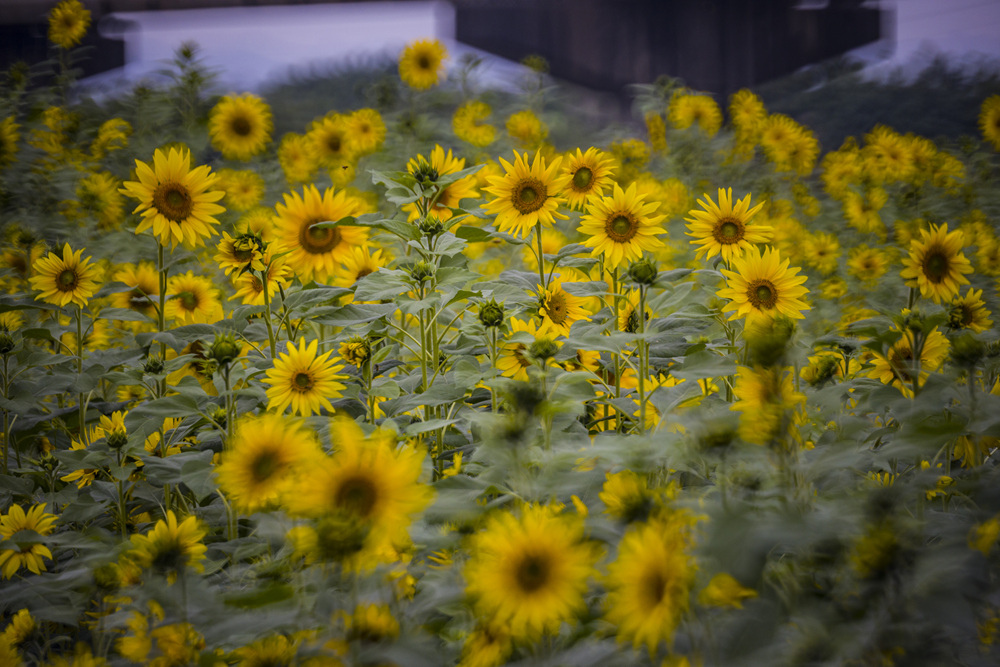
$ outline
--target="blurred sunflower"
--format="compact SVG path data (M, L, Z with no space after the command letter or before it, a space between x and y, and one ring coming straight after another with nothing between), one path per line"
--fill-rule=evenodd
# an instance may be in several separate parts
M671 99L668 106L668 118L672 126L679 130L687 129L696 124L702 132L709 137L715 136L722 124L722 113L714 99L708 95L679 93L674 95Z
M187 148L171 148L165 152L159 148L155 151L152 167L136 159L136 174L139 180L124 182L122 192L140 203L132 213L142 213L142 220L135 230L138 235L150 228L160 244L174 248L179 244L192 249L203 244L204 240L214 234L214 226L219 223L214 216L225 211L223 207L215 203L225 195L222 190L211 190L217 179L208 166L190 167L191 154Z
M213 147L220 151L225 159L245 161L264 151L271 138L273 127L272 113L268 103L258 96L248 92L238 96L232 95L223 96L209 113L209 133Z
M640 314L640 291L637 289L633 289L619 297L619 307L617 323L617 330L628 333L638 333L640 330L640 324L648 320L652 313L648 306L645 313Z
M599 551L585 541L582 518L575 514L560 514L554 506L524 506L518 514L501 510L490 516L482 530L474 536L469 560L465 567L466 592L471 596L478 616L505 629L514 641L534 641L545 635L557 634L562 623L571 623L586 606L585 597Z
M976 333L980 333L991 328L993 323L990 317L990 313L986 308L982 297L983 291L970 288L964 296L954 295L950 305L948 326L953 329L969 329Z
M18 131L19 127L13 117L7 117L0 120L0 170L15 162L18 149L19 134Z
M216 468L219 487L239 510L249 514L273 504L292 480L297 469L312 462L322 454L314 433L299 420L272 413L264 413L257 416L245 416L237 422L234 433L222 455L222 462Z
M513 649L513 645L509 634L502 625L494 623L477 624L475 629L467 635L463 644L461 657L457 667L497 667L506 663Z
M296 657L298 649L299 639L290 639L283 635L270 635L233 650L231 655L239 661L235 663L241 667L260 667L286 665L293 665L297 663Z
M77 199L65 201L62 205L62 212L69 220L84 222L95 219L100 229L106 231L117 230L124 216L124 204L120 189L120 181L109 172L96 172L88 174L78 182L75 193Z
M310 181L318 166L318 159L312 138L307 135L301 135L294 133L286 133L282 138L278 150L278 159L288 184L296 184Z
M381 268L387 266L391 259L386 251L380 248L374 249L368 246L351 248L342 259L343 264L338 270L333 282L337 286L348 288L352 287L361 278L377 271Z
M646 477L626 468L616 473L607 473L599 497L605 506L604 512L617 519L626 523L646 521L657 508L662 506L663 494L650 489Z
M91 21L91 14L79 0L61 0L50 12L48 16L49 27L48 32L48 38L54 44L64 49L69 49L81 42L86 33Z
M614 159L595 147L590 147L584 152L578 147L575 154L567 154L561 171L563 175L569 177L563 192L569 206L577 210L583 210L590 196L602 196L606 188L612 184Z
M370 108L361 108L348 115L346 122L348 131L359 155L366 155L377 151L382 145L386 137L386 127L381 115L377 110Z
M691 210L685 220L689 221L687 235L694 238L691 243L697 245L696 258L710 259L718 254L728 266L754 244L770 242L773 232L771 226L751 224L751 219L763 208L763 202L750 209L750 194L733 204L732 189L719 188L717 205L706 192L703 200L697 200L703 210Z
M272 368L267 371L265 381L271 387L267 389L268 409L280 413L290 406L293 412L305 416L317 414L325 407L330 413L334 410L329 398L337 398L346 387L339 381L347 378L338 372L344 369L337 358L331 359L332 350L317 356L318 340L314 339L309 343L302 337L298 349L289 341L286 353L280 353Z
M528 354L528 344L512 341L508 341L501 346L500 354L497 360L497 368L503 376L524 382L528 381L527 369L533 364ZM524 321L512 317L509 321L511 335L524 332L536 340L543 334L531 319Z
M17 549L5 549L0 552L0 575L9 580L23 567L38 575L46 569L43 559L52 559L52 554L48 547L41 543L25 537L19 538L15 536L21 531L32 531L41 536L49 535L54 530L55 515L45 513L45 503L31 506L27 513L20 505L12 504L6 515L0 516L0 537L4 540L13 540L17 545Z
M430 160L420 155L407 161L407 171L417 179L428 190L441 177L459 172L465 168L465 159L454 157L451 149L445 150L439 145L435 145L430 154ZM476 179L474 175L469 175L446 185L437 193L437 197L428 213L433 215L441 221L448 221L453 215L451 209L459 207L462 199L473 199L479 197L476 187ZM421 217L420 207L415 202L401 206L408 214L408 219L411 223Z
M766 108L758 96L748 89L742 89L731 95L729 103L729 113L731 121L739 140L751 143L756 142L758 136L768 115Z
M646 202L644 195L638 193L636 184L632 183L625 191L615 182L611 196L592 197L588 202L586 212L582 217L578 231L586 236L582 244L592 249L591 255L595 257L602 256L605 268L614 269L642 257L643 252L656 250L664 245L658 236L667 232L659 224L666 216L653 214L659 206L658 202Z
M557 335L568 336L572 324L579 320L589 320L589 314L584 307L586 299L572 295L563 289L561 280L555 279L546 287L539 285L539 312L542 322L539 329Z
M287 494L285 502L288 512L294 516L319 517L337 515L349 516L369 526L367 541L370 550L408 542L408 527L413 517L429 506L434 494L432 487L421 482L425 452L412 446L396 447L394 435L378 431L366 438L358 425L349 419L339 417L331 428L331 436L334 441L334 454L315 461L308 473L297 482L293 493Z
M782 262L778 251L768 247L762 254L756 246L751 246L743 256L735 259L732 264L733 270L721 269L727 280L727 286L718 291L718 297L730 300L723 308L723 312L733 311L729 318L731 320L746 316L747 326L760 318L769 318L779 314L795 319L804 319L803 311L811 308L802 298L809 292L803 285L807 277L798 275L799 267L789 269L789 259Z
M340 168L346 164L353 163L357 155L357 149L352 136L346 116L335 112L330 112L324 117L314 120L311 124L306 135L312 144L312 152L319 166L331 169Z
M740 413L739 436L748 442L764 445L772 440L784 437L792 424L792 418L788 413L806 401L806 397L795 390L793 374L779 367L765 368L738 367L733 392L737 400L730 405L730 410Z
M649 112L645 114L644 118L650 145L654 151L662 153L667 151L668 147L666 137L666 126L662 115L657 112Z
M484 122L492 113L492 109L487 103L477 100L471 100L463 104L456 109L452 119L452 128L455 135L461 140L478 147L486 147L496 139L496 127Z
M866 377L879 380L884 384L897 387L906 397L913 397L914 371L918 368L917 384L922 385L931 371L936 371L945 360L950 344L948 338L935 327L925 337L920 352L919 363L915 360L913 348L914 340L912 332L907 329L898 341L892 344L884 354L876 353Z
M608 567L606 582L609 590L606 598L607 620L616 626L618 642L631 642L635 649L644 644L652 656L655 652L662 641L672 646L675 631L690 607L690 598L697 570L697 564L691 552L693 545L691 526L693 520L687 515L680 512L674 512L649 522L630 528L619 542L617 557Z
M131 535L131 547L127 553L127 558L141 568L150 568L156 573L165 575L169 582L173 582L178 574L190 568L197 572L202 572L206 549L203 543L206 530L192 514L179 523L173 510L168 510L165 519L160 519L149 532L143 535Z
M201 276L197 276L190 271L170 278L167 290L167 300L163 310L165 318L176 322L180 325L200 323L209 324L216 322L223 318L223 311L218 291L211 279Z
M978 121L980 129L985 140L992 145L995 151L1000 151L1000 95L992 95L985 99L981 107Z
M496 198L481 206L496 217L495 223L499 231L518 235L525 239L537 223L545 227L554 225L556 218L565 219L569 217L558 211L562 198L562 193L570 177L568 174L559 174L558 169L561 158L556 158L547 167L545 158L537 151L529 167L527 160L528 154L514 151L515 159L513 164L500 157L500 161L505 171L504 175L489 177L490 186L484 189Z
M113 280L129 287L127 291L118 292L111 295L112 305L117 308L129 309L155 319L155 303L159 293L159 275L154 265L150 262L141 262L137 265L131 264L121 265L113 274Z
M932 224L929 230L922 229L920 240L915 239L910 242L909 256L903 259L904 267L900 274L904 279L908 287L919 288L921 295L937 303L950 301L958 292L960 285L969 284L969 280L962 274L972 273L973 269L969 261L961 251L964 244L964 235L958 229L949 233L947 224L937 226Z
M227 203L230 209L242 212L247 211L256 206L262 199L266 190L266 183L260 175L251 170L242 170L222 169L218 173L217 187L225 192Z
M872 131L865 135L865 145L861 150L862 170L874 183L883 183L908 180L914 169L913 159L907 143L902 135L890 128L883 125L877 125Z
M860 245L850 250L847 263L848 273L867 285L874 285L887 271L892 261L888 253L880 248L872 248L866 245Z
M515 140L521 148L528 150L537 150L548 135L549 131L547 126L530 108L513 113L505 122L505 127L509 136Z
M888 200L888 195L883 188L875 186L867 189L864 194L849 190L844 193L842 199L843 214L848 224L863 233L873 233L884 239L886 235L886 227L880 216L880 212Z
M449 56L443 43L435 39L414 41L405 47L399 58L398 69L400 77L406 85L418 90L425 90L437 85L444 75L443 63Z
M310 184L303 189L302 196L295 192L284 194L284 202L276 205L276 233L277 243L290 253L284 256L287 263L304 284L314 279L318 283L328 281L336 272L343 258L352 248L364 245L368 238L367 228L343 225L337 227L313 228L312 224L323 221L336 221L359 213L357 201L342 190L325 189L321 195L315 186Z
M840 245L837 237L832 234L817 232L806 237L802 245L802 249L805 262L813 267L822 275L828 275L836 271L840 254Z
M62 307L73 304L83 307L87 305L88 301L98 288L98 279L101 271L98 265L89 263L91 258L81 259L83 249L73 252L66 242L61 256L53 252L35 262L33 268L34 275L28 279L32 288L41 292L34 298Z

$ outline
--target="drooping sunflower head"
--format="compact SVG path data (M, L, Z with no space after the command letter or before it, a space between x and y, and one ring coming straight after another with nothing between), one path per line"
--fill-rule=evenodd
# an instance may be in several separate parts
M31 507L26 513L20 505L11 505L7 514L0 516L0 538L8 541L22 531L32 531L42 536L50 534L54 529L56 516L45 512L45 503ZM17 540L19 548L0 550L0 574L3 578L10 579L23 567L36 574L45 570L43 559L51 560L52 554L48 547L39 542L22 538Z
M611 185L614 173L614 158L594 147L590 147L584 152L577 148L576 153L568 153L561 172L569 177L564 193L570 207L577 210L583 210L590 196L602 196L607 188Z
M921 295L938 303L950 300L957 295L960 286L970 282L964 274L972 273L973 269L970 262L961 251L964 245L964 235L959 229L949 233L947 224L937 226L931 225L930 229L921 229L921 238L912 240L910 244L909 256L903 260L904 268L900 274L905 280L907 286L919 288Z
M949 312L949 319L948 326L952 329L969 329L977 333L985 331L993 325L990 315L982 298L983 291L969 288L965 295L960 297L956 295L952 300Z
M270 106L261 98L248 92L241 95L226 95L212 109L209 116L209 132L213 147L220 151L226 159L237 160L247 160L263 151L271 140L273 121Z
M267 371L265 382L271 385L267 391L268 409L280 413L290 406L293 413L305 416L319 413L322 408L334 412L330 399L339 397L346 386L340 382L347 378L339 373L344 368L337 358L331 358L332 350L317 355L319 340L308 342L303 338L296 349L290 342L286 353L280 353L272 368Z
M645 201L645 194L639 192L634 182L624 191L616 182L611 197L594 197L590 199L578 230L587 237L582 243L592 249L592 257L602 256L606 269L617 268L642 257L643 252L656 250L664 245L658 237L667 231L659 225L665 216L654 214L660 203Z
M719 254L727 265L754 244L770 242L773 231L769 226L751 224L751 220L763 207L762 202L750 209L750 193L734 204L731 188L727 189L719 188L717 205L707 193L698 203L702 210L693 209L685 219L689 222L687 235L693 237L691 243L697 245L696 257L709 259Z
M141 213L142 220L135 230L138 235L150 228L160 244L173 248L180 244L192 249L204 243L205 239L214 234L214 226L219 223L214 216L223 212L224 208L216 203L225 195L223 191L210 189L215 185L216 175L205 165L190 169L191 154L187 148L170 148L166 151L156 149L152 166L136 159L136 175L139 181L125 181L122 190L123 194L140 201L133 213Z
M437 85L444 76L443 62L449 57L447 51L443 43L436 39L429 40L418 40L406 46L400 56L399 61L399 74L404 83L417 90L425 90Z
M126 264L119 267L113 274L113 280L128 286L129 290L112 294L113 307L129 309L150 316L154 315L154 301L158 295L159 289L159 278L155 266L150 262L141 262L137 265Z
M426 193L434 191L435 187L442 188L436 194L436 199L430 211L441 222L449 220L453 214L451 209L459 206L462 199L478 198L475 175L469 175L443 186L436 185L442 177L459 172L465 168L466 159L455 157L451 149L446 150L439 145L435 145L429 159L421 154L407 161L407 171L415 177ZM407 212L409 221L415 221L421 216L420 209L416 203L403 205L402 209ZM425 197L430 198L428 193Z
M34 274L29 280L32 288L40 292L35 298L61 307L72 304L82 307L86 306L89 299L97 290L100 271L99 265L89 263L91 258L81 259L83 248L74 252L66 242L61 256L53 252L35 262Z
M995 151L1000 151L1000 95L993 95L984 100L979 115L979 126L984 139L993 146Z
M62 49L69 49L80 43L86 33L91 21L91 14L79 0L63 0L51 10L48 17L49 25L48 37L51 42Z
M554 335L561 335L568 336L572 324L579 320L589 320L589 316L584 306L586 300L569 293L563 288L561 279L551 280L547 288L540 285L539 312L542 319L542 325L539 329Z
M505 172L503 176L489 176L490 186L484 189L495 198L482 206L496 217L496 227L500 232L514 233L524 238L537 223L544 227L553 225L556 218L564 219L568 217L558 211L569 176L557 171L562 158L557 158L549 165L538 150L529 166L527 153L521 154L515 151L515 161L511 163L499 158Z
M746 316L748 325L757 318L770 318L780 314L793 319L804 319L803 311L811 307L802 299L808 291L803 285L807 277L798 275L799 267L789 269L789 260L782 261L778 250L768 247L762 253L757 246L752 246L744 254L733 261L732 270L722 269L722 273L727 279L727 286L719 291L717 295L730 300L723 308L723 312L731 311L730 320Z

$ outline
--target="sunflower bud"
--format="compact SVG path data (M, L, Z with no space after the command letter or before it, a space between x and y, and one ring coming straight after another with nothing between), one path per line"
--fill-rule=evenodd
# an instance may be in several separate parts
M113 563L105 563L94 569L93 573L95 585L102 591L107 592L115 591L121 587L121 581L118 567Z
M127 444L127 435L125 431L115 430L106 435L106 442L109 448L113 450L119 450Z
M427 280L433 276L435 272L434 265L424 261L419 261L411 267L410 272L413 279L418 282L422 282Z
M541 338L534 341L528 348L528 352L531 357L543 363L554 356L558 350L559 346L553 341L547 338Z
M241 347L231 332L224 334L217 334L213 342L209 348L207 357L221 366L227 365L240 355L241 351Z
M228 422L226 409L222 406L216 406L210 416L211 420L217 424L223 429L227 428Z
M550 70L550 66L546 58L537 54L530 54L521 59L521 64L540 74L547 74Z
M643 257L630 265L628 272L628 278L635 283L643 285L650 285L654 283L658 274L657 268L653 262L647 258Z
M4 330L0 330L0 355L7 355L15 349L16 345L14 339L8 331Z
M479 310L479 321L486 327L500 327L504 321L505 313L503 305L496 302L495 298L489 302L481 304Z
M421 220L419 224L419 230L426 236L433 237L441 233L444 228L443 223L436 217L430 216Z
M369 359L371 352L370 344L364 337L356 336L340 344L338 352L340 357L346 361L356 366L361 366L365 361Z
M164 368L164 364L163 359L158 356L149 356L145 361L143 367L144 372L147 374L155 375L163 372Z
M440 176L439 172L424 159L421 159L416 169L412 173L418 184L425 188L432 186L438 180Z

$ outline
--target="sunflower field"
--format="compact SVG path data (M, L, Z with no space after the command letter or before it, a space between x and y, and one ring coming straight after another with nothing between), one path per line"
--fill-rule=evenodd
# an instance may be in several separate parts
M1000 655L1000 343L993 322L1000 271L1000 94L968 110L981 136L933 140L880 125L823 151L811 130L743 89L724 102L669 80L636 87L633 123L597 127L562 106L540 59L528 59L516 94L485 87L476 59L454 59L436 39L409 44L366 106L329 109L282 135L277 107L259 94L217 91L194 46L183 45L159 78L99 102L78 90L74 78L91 16L77 0L63 0L50 12L51 59L10 69L0 81L0 412L0 665L463 665L665 665L996 665Z

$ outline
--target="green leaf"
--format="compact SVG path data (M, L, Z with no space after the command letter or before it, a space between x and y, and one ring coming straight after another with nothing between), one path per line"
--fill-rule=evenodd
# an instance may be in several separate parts
M488 230L478 227L468 226L465 225L456 227L453 231L455 236L470 243L484 242L494 239L494 234Z
M689 380L723 377L735 374L737 366L734 360L729 357L721 356L705 350L701 350L692 354L687 355L679 366L671 369L671 374L678 378Z
M251 592L225 596L224 601L226 605L246 609L254 609L285 601L293 597L295 591L291 585L276 582L272 582L262 588Z
M396 304L367 304L353 303L342 306L329 315L315 318L314 321L321 324L344 327L367 323L389 315L397 310Z
M603 296L608 294L608 284L603 281L588 281L586 282L570 282L562 283L563 289L568 293L575 296L584 297Z

